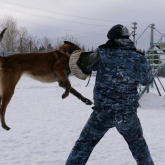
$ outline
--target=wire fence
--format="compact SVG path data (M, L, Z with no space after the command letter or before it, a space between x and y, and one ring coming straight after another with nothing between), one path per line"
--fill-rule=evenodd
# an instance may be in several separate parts
M20 53L18 52L0 52L0 56L4 57L15 54Z

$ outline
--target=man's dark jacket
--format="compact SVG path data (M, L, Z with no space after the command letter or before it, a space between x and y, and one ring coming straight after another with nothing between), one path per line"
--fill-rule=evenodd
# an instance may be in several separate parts
M97 49L100 59L96 64L90 66L89 69L91 71L97 71L96 80L94 90L94 105L98 107L108 107L112 109L115 113L124 114L131 113L136 111L138 106L139 95L137 89L138 84L146 85L151 83L153 80L153 76L151 68L147 61L145 56L137 51L134 45L130 39L119 39L117 40L109 40L106 44L102 45Z

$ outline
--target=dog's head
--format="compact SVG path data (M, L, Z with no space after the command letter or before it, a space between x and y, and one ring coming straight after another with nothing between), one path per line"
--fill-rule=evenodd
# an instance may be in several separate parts
M81 50L78 46L73 43L68 41L64 41L64 44L58 48L60 49L58 50L61 50L65 52L66 53L72 54L75 50Z
M7 28L6 28L1 32L0 37L0 41L1 41L5 32Z

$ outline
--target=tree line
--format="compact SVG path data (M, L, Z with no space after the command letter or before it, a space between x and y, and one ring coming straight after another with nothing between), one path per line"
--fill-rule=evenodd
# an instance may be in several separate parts
M18 27L18 23L16 19L15 19L11 16L5 16L4 18L0 20L0 31L7 27L7 29L3 38L3 39L0 44L0 51L3 52L18 52L22 53L33 52L43 52L52 51L57 49L62 45L65 40L72 42L79 46L81 49L85 50L84 44L82 47L80 44L76 39L74 36L67 34L66 35L62 37L58 37L55 42L50 38L48 37L38 38L37 36L33 36L29 34L28 29L25 27Z

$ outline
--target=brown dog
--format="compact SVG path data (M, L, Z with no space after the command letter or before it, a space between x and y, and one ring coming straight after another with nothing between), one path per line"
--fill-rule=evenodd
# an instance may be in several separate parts
M80 48L72 43L68 42L64 42L66 43L59 48L62 50L57 50L52 52L44 53L36 53L18 54L12 55L5 57L0 57L0 93L1 105L0 109L1 121L2 127L7 130L11 129L6 125L5 120L5 114L7 106L14 93L15 87L18 82L20 78L23 74L26 74L33 78L42 82L52 83L53 82L58 82L60 87L61 87L65 88L65 92L62 96L63 99L67 97L69 93L70 92L78 98L88 105L91 105L93 103L91 101L84 97L74 89L72 88L70 83L68 79L68 75L70 74L69 63L69 58L67 54L64 52L68 52L70 54L75 50L81 49ZM2 32L0 36L3 36Z

